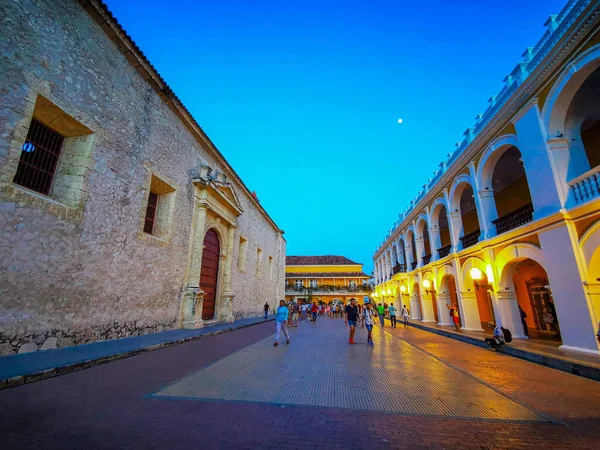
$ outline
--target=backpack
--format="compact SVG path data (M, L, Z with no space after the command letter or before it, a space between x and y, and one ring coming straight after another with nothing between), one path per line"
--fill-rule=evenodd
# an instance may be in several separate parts
M505 341L507 343L511 342L512 340L512 333L508 329L501 327L502 330L504 335Z

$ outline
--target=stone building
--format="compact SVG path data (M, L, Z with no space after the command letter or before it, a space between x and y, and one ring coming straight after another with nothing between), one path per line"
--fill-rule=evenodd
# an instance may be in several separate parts
M368 282L370 277L363 272L363 265L355 262L343 256L326 255L322 256L286 256L285 290L286 300L306 302L322 302L327 304L341 302L346 303L351 297L361 301L372 292L372 287Z
M523 58L505 79L503 90L490 98L486 112L477 115L475 125L465 131L464 138L439 166L389 232L374 254L377 294L388 298L410 302L413 319L447 325L451 323L446 304L457 303L463 330L482 331L493 321L513 331L513 337L538 339L556 343L562 349L598 354L597 334L600 317L600 2L587 0L569 0L560 13L547 19L545 33L536 45L525 50ZM524 312L526 328L520 321Z
M100 0L25 0L17 2L0 2L0 87L2 100L0 118L0 350L2 354L116 338L180 327L198 327L208 323L260 315L265 300L273 304L284 296L285 242L282 232L198 124Z

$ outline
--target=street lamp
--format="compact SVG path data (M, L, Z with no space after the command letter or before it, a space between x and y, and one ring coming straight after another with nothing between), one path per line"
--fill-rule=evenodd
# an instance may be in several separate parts
M427 279L423 281L423 286L426 288L425 291L427 295L431 294L435 294L435 289L431 286L431 282Z
M481 283L480 280L482 280L483 276L483 272L478 268L476 267L472 267L469 272L471 277L474 282L475 286L477 289L482 288L488 290L493 291L493 285L488 283Z
M402 285L401 287L400 285L401 296L408 296L408 294L406 292L406 286Z

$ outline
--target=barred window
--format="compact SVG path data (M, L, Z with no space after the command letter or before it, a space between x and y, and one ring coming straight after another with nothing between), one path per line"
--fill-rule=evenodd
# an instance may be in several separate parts
M16 174L14 178L15 183L45 195L49 195L63 145L64 137L60 134L35 119L32 119L26 140L23 146Z
M148 198L148 202L146 212L144 227L144 232L149 234L153 234L155 221L156 211L158 203L158 195L154 192L150 191Z

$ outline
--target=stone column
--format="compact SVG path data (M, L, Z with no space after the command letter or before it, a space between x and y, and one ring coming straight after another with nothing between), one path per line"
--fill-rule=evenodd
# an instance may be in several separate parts
M407 259L406 264L406 271L409 272L412 270L413 255L412 248L412 244L408 243L407 245L406 243L405 250Z
M421 319L420 309L419 302L419 293L417 292L411 292L410 299L410 318L414 320L418 320Z
M504 290L496 293L498 300L498 311L495 313L497 322L503 327L508 329L511 331L514 338L526 338L521 321L516 294L514 290Z
M207 206L203 204L197 204L196 207L195 226L193 232L193 236L192 249L190 257L190 262L188 276L188 286L199 286L200 273L201 269L203 248L204 235L206 224L207 210Z
M430 236L430 252L431 250L432 261L439 259L439 255L438 254L437 249L441 247L440 227L434 226L429 230Z
M418 237L420 238L415 239L416 245L417 261L418 263L417 265L419 268L422 264L422 258L424 251L424 240L422 237Z
M232 291L231 287L232 267L234 241L235 231L237 227L235 225L231 225L228 229L226 248L226 253L224 263L223 286L223 290L221 306L220 319L229 322L233 322L234 318L232 301L235 296Z
M196 306L196 296L200 288L194 287L188 287L186 291L183 296L183 328L189 329L196 328L195 312Z
M453 325L450 316L449 311L446 305L451 303L450 293L438 293L437 298L438 316L439 320L438 325Z
M483 331L480 321L476 296L475 292L469 291L462 291L459 297L459 306L461 315L462 329L469 331Z
M435 318L433 302L432 295L430 294L426 294L423 289L422 298L423 322L435 323Z
M462 249L462 244L460 238L462 234L463 230L462 218L460 210L458 211L454 211L449 213L449 217L451 236L452 248L452 252L456 252Z
M519 149L521 153L534 209L534 220L550 215L559 210L562 206L553 169L550 160L538 107L536 103L531 103L528 108L521 112L514 123L519 143Z
M480 187L479 182L477 175L474 161L471 161L468 166L469 167L470 175L474 185L472 186L474 199L477 213L478 220L481 236L483 237L487 236L490 232L489 226L492 225L490 219L486 214L486 211L482 204L482 200L479 194Z
M549 160L561 205L564 207L570 199L570 190L567 181L587 171L586 165L587 161L577 161L574 165L571 159L571 154L569 146L569 140L565 138L554 138L547 141ZM576 166L580 171L569 173L569 166ZM585 149L582 154L585 155ZM579 155L573 155L577 157Z
M496 235L496 230L495 225L491 222L498 217L495 203L494 192L491 188L488 190L482 190L478 192L480 200L481 206L486 222L486 232L484 233L482 228L483 239L488 239Z

